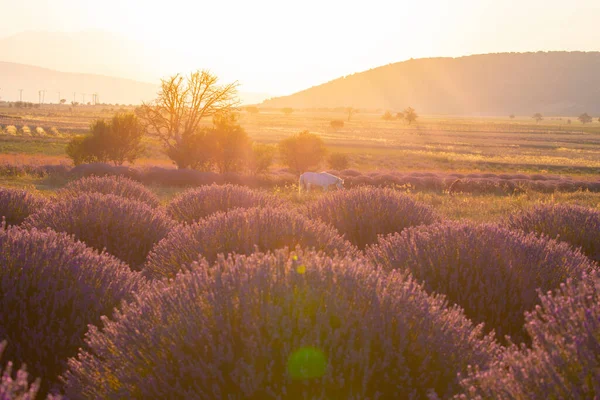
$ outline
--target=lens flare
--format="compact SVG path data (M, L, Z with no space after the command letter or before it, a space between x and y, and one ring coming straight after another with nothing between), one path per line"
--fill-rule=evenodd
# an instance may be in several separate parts
M288 375L295 380L304 380L318 378L322 377L325 374L327 366L327 361L325 356L322 351L314 347L302 347L291 354L288 359L287 366Z

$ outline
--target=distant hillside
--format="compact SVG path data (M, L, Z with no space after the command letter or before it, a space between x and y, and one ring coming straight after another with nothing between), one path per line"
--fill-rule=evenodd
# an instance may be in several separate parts
M138 104L142 101L146 101L154 99L158 90L158 85L126 79L99 75L61 72L33 66L0 61L0 96L4 100L12 101L19 100L19 89L23 89L23 101L38 102L38 90L46 90L45 97L45 103L57 103L59 94L70 103L73 99L73 93L76 92L76 101L83 102L82 92L86 94L85 102L92 101L92 93L98 93L100 103Z
M261 104L266 107L327 108L350 106L357 108L382 109L399 111L410 105L423 114L481 115L527 115L537 112L550 115L574 115L585 112L596 115L600 113L600 52L539 52L535 53L505 53L469 56L457 58L439 58L417 59L391 64L337 79L288 96L269 99Z
M23 89L23 101L38 103L38 90L46 90L45 97L45 103L58 103L58 91L61 97L66 99L69 104L73 99L73 93L76 92L76 102L83 102L82 92L86 94L85 103L92 101L92 93L98 93L100 103L139 104L143 101L149 101L156 98L159 87L159 81L155 84L127 79L102 75L64 72L28 65L0 61L0 100L13 101L19 100L19 89ZM239 97L244 104L257 103L269 96L263 93L240 92Z

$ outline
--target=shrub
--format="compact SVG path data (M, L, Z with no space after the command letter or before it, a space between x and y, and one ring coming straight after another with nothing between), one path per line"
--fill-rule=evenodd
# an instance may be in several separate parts
M526 232L534 232L539 235L545 235L558 240L567 242L577 248L581 248L584 254L596 261L600 261L600 211L576 205L558 204L536 206L529 210L508 217L507 224L511 229L520 229Z
M85 193L89 193L112 194L132 200L143 202L153 207L158 207L160 203L156 195L141 184L128 178L120 176L106 176L102 177L94 176L84 178L68 183L63 189L59 191L59 196L69 197L73 198Z
M389 111L387 111L383 114L382 119L388 121L389 121L393 119L394 118L391 112Z
M45 198L35 195L24 190L0 187L0 219L5 218L6 225L19 225L31 214L47 207L48 202Z
M67 155L73 162L75 166L83 164L98 162L103 162L106 160L100 160L95 154L95 143L90 135L83 136L77 136L72 138L67 145L65 151Z
M334 129L340 129L344 127L344 121L342 120L334 120L330 121L330 127Z
M344 170L348 168L349 164L348 156L346 154L340 153L333 153L329 156L328 161L329 167L336 170Z
M500 338L509 335L516 341L524 340L523 329L523 313L537 305L536 289L546 291L555 288L569 277L579 278L582 273L594 269L593 264L581 253L573 250L566 244L491 225L475 225L457 222L449 222L407 229L400 233L380 239L377 245L369 248L366 253L372 261L387 270L398 269L409 271L419 281L423 281L426 291L445 294L450 301L464 308L466 315L477 323L484 322L489 330L494 329Z
M341 238L335 230L319 222L312 221L297 213L283 208L252 208L250 209L238 209L225 213L217 213L195 224L174 228L165 239L158 243L149 255L146 265L146 273L154 278L163 277L173 277L183 267L203 257L213 264L219 254L250 254L256 251L266 251L299 245L308 248L314 248L332 255L336 252L344 254L354 254L355 250L351 244Z
M186 223L196 222L201 219L220 211L226 211L236 208L269 207L274 207L282 204L282 201L278 198L263 192L252 190L246 187L231 185L218 185L214 184L209 186L204 186L194 189L190 189L176 196L166 208L168 215L175 220Z
M305 172L311 168L317 167L326 154L326 150L324 142L318 135L304 131L289 137L279 142L279 150L283 163L292 169L297 173Z
M521 349L516 346L511 347L504 355L489 371L475 370L463 383L466 394L462 398L534 399L542 398L559 399L594 399L600 396L600 323L600 274L594 273L591 277L575 282L570 280L554 293L540 294L541 303L534 311L527 313L525 329L532 338L532 349Z
M249 158L252 146L251 140L245 130L238 123L236 114L232 113L218 114L213 118L213 127L209 132L209 138L213 141L211 157L220 173L234 172L238 172L244 169Z
M429 297L413 280L404 280L397 272L388 275L376 271L363 260L331 258L310 252L299 252L291 256L287 251L278 251L274 254L256 254L220 261L212 270L206 263L195 266L191 272L179 275L168 290L149 288L135 304L128 306L111 321L105 320L104 330L93 328L86 340L90 350L69 361L69 370L66 374L66 393L69 398L123 398L270 399L280 398L307 399L425 398L427 394L451 395L458 389L457 373L466 371L468 364L486 366L497 347L489 337L482 338L480 327L474 327L457 308L446 309L443 297Z
M269 169L273 162L273 159L276 152L276 148L273 145L257 143L254 143L252 146L249 162L248 168L251 174L257 174L266 173Z
M174 222L161 210L156 210L143 203L113 195L105 195L97 193L90 193L81 195L72 199L68 198L57 202L41 211L32 215L23 223L26 228L44 228L48 227L58 232L66 232L73 235L79 240L84 242L89 246L99 250L103 249L126 262L134 269L141 265L154 244L161 240L173 226Z
M362 249L368 244L376 242L378 235L399 232L408 227L436 222L439 218L429 206L416 202L409 197L391 189L363 188L356 188L345 191L337 191L323 196L313 203L307 206L307 212L310 217L318 218L334 227L351 242Z
M0 310L0 338L7 340L9 344L3 357L19 363L26 362L29 370L36 376L41 376L44 391L55 384L57 376L65 370L67 358L75 355L82 344L87 325L99 323L101 315L107 315L125 298L129 298L133 291L143 288L145 282L139 273L131 272L127 266L108 254L99 254L68 236L52 231L26 230L19 228L0 229Z
M109 123L101 119L95 121L90 128L90 135L76 137L71 140L67 147L67 154L74 162L76 166L82 163L111 161L116 165L121 165L126 161L133 163L144 151L141 141L144 131L137 117L133 114L117 113L113 117Z
M0 399L5 400L32 400L36 397L40 384L40 378L36 379L34 383L30 385L28 379L29 375L24 367L21 367L17 372L15 378L12 373L13 365L9 360L5 369L4 370L0 369L1 376L2 378L0 382ZM0 358L2 358L2 354L6 346L6 341L0 342Z

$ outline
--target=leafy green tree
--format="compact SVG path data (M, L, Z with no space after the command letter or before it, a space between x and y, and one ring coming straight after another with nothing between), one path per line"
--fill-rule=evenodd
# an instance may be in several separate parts
M144 147L141 143L144 132L142 127L137 117L132 114L116 114L110 121L100 120L93 122L90 128L90 134L85 136L79 136L72 139L67 146L66 152L76 165L83 163L98 162L112 162L116 165L121 165L126 161L133 163L144 151Z
M542 119L543 121L543 117L541 113L535 113L532 117L535 121L536 119L536 123L539 123Z
M288 115L292 114L294 110L292 109L294 108L286 107L284 108L281 109L281 110L284 114Z
M410 125L417 120L418 116L414 109L412 107L408 107L404 110L403 115L404 113L404 118L408 123Z
M302 131L279 142L279 151L283 163L292 169L297 173L301 173L318 166L326 154L326 150L324 142L318 135L306 131Z
M254 106L249 106L245 108L246 111L251 114L258 114L260 111L258 107Z

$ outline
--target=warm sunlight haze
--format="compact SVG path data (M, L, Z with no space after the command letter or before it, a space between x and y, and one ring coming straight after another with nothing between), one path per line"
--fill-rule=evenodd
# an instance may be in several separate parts
M475 400L600 399L600 0L166 0L0 0L0 400L176 399L195 400L353 400L434 399Z
M112 69L89 65L81 54L65 55L61 62L46 60L54 69L71 72L99 72L151 82L165 75L193 70L199 66L210 69L225 80L239 80L243 91L285 95L346 75L394 62L415 58L491 53L560 50L600 51L600 3L596 0L577 0L566 2L559 0L454 0L397 1L311 0L296 2L275 0L241 1L184 1L109 0L99 1L75 0L42 0L18 1L0 0L0 50L3 38L27 31L76 32L99 30L105 33L106 46L98 44L102 51L116 50L114 57L124 56L127 63L121 64L115 60L106 60ZM141 63L133 65L130 55L121 53L129 51L122 41L138 41ZM15 60L1 60L37 65L32 54L20 54L16 48ZM88 50L92 52L102 38L95 38ZM51 49L40 49L50 56Z

